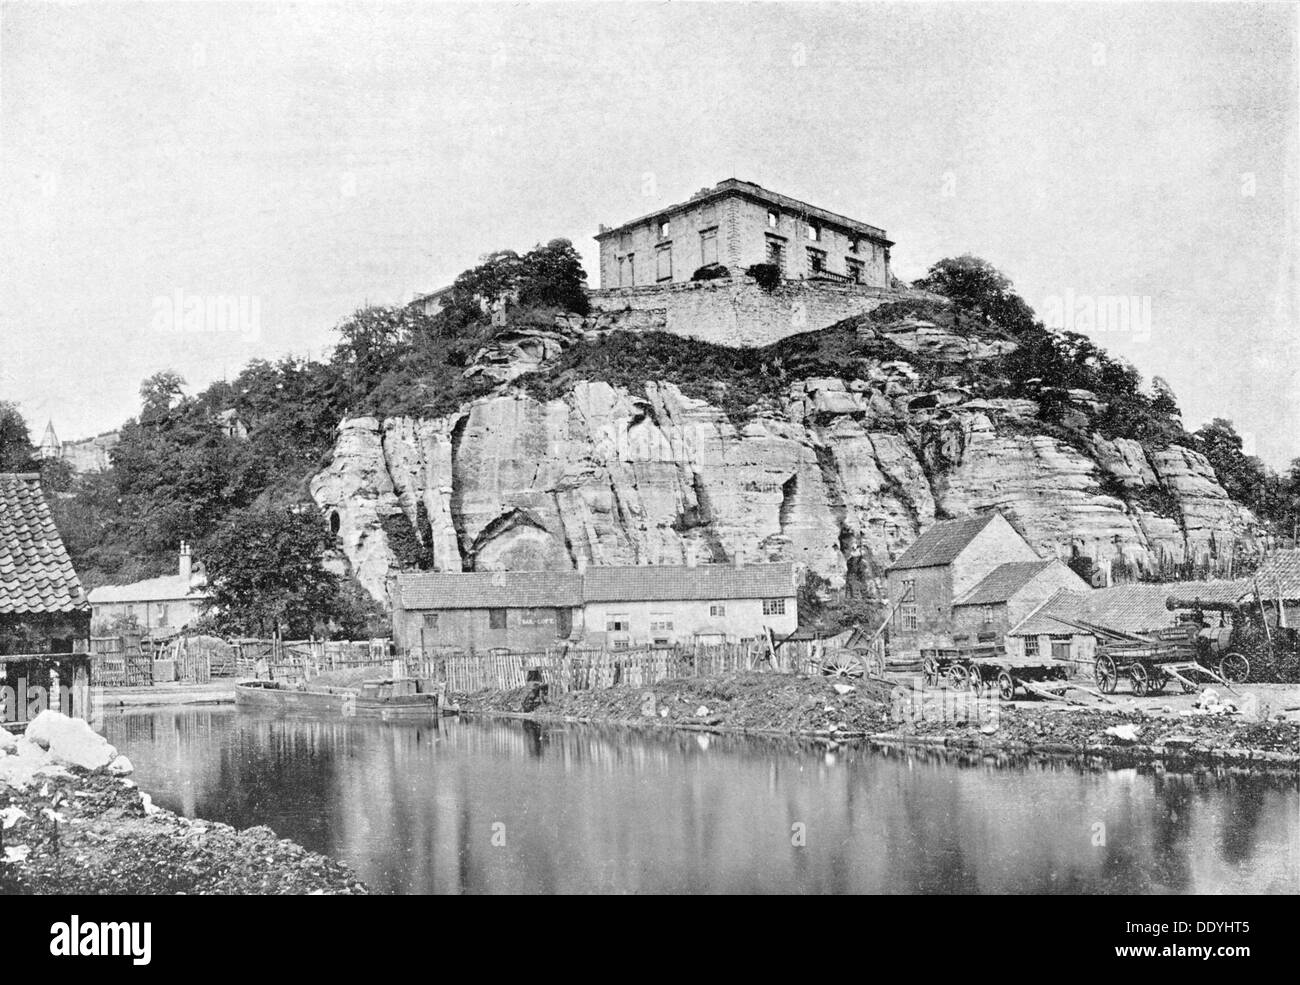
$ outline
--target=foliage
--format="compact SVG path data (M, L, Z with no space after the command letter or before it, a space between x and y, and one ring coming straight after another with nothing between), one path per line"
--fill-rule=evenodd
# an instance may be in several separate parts
M16 405L7 401L0 401L0 472L26 472L32 468L34 452L29 432L24 418Z
M1017 334L1038 324L1029 305L1014 291L1011 281L987 261L969 254L958 257L941 259L930 267L925 277L915 282L914 287L943 295L964 309L979 314L990 323Z
M705 281L730 277L730 271L726 266L719 263L710 263L697 268L692 275L691 281Z
M746 274L753 278L764 290L772 292L780 285L782 278L781 270L776 264L762 263L753 265L746 269Z
M234 511L224 518L206 545L204 557L211 593L207 609L217 627L225 634L267 636L277 632L291 638L329 634L329 622L341 613L339 578L322 565L323 554L333 547L334 538L322 516L312 508L300 509L283 506L261 510L245 509Z
M399 567L405 570L429 570L433 565L432 551L427 539L423 540L404 512L399 511L380 518L380 523Z

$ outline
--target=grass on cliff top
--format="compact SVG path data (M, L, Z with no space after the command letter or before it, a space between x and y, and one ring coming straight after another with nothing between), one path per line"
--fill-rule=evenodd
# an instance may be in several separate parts
M905 359L925 376L938 371L925 357L912 354L887 339L860 333L859 328L888 325L912 314L928 318L960 334L974 334L974 322L950 308L927 302L898 302L819 330L798 334L760 348L733 348L663 332L611 332L596 340L573 345L554 363L518 379L515 384L537 400L559 399L579 381L600 381L637 393L649 380L673 383L686 396L711 402L738 424L750 418L762 403L778 399L795 380L820 377L850 379L862 376L867 363Z

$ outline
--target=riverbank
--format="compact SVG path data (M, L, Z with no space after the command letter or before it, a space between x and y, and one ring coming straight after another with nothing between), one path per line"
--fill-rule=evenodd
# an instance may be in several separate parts
M1294 686L1258 685L1236 696L1243 710L1205 709L1199 695L1163 695L1147 699L1119 697L1086 708L1042 699L1003 701L993 695L943 689L915 690L908 681L845 681L833 678L744 673L726 676L663 681L649 687L624 687L553 695L535 708L530 689L449 695L449 702L464 713L654 728L810 736L831 743L865 739L879 745L946 746L995 752L1091 755L1122 762L1146 759L1219 761L1254 769L1300 769L1300 719L1283 709L1300 704L1300 694Z
M84 732L79 736L61 715L57 733L43 733L35 720L25 736L15 737L0 727L0 858L0 894L144 895L167 894L364 894L366 889L348 868L277 835L266 826L237 830L229 825L185 818L158 807L125 774L131 767L114 749L80 722L72 720ZM53 734L53 741L31 739L32 735Z

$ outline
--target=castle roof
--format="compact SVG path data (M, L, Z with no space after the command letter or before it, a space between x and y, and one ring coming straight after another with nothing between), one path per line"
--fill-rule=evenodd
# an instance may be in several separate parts
M894 245L887 237L885 230L779 193L773 192L755 183L729 178L710 189L705 189L686 201L667 206L610 229L604 229L594 237L598 240L605 239L630 227L636 226L713 201L729 197L739 196L830 225L841 227L864 237L882 242L886 245Z

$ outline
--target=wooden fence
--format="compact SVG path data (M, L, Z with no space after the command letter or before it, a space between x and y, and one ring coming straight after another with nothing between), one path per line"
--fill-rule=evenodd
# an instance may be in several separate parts
M241 677L268 676L276 680L293 681L306 680L326 671L370 667L380 671L386 668L391 672L393 659L389 651L389 641L385 639L355 641L239 639L231 642L237 653L235 660L236 674Z
M151 653L142 649L140 636L136 635L90 638L91 666L91 680L94 685L108 687L153 685L153 661Z
M807 643L788 643L778 649L774 661L762 645L728 644L616 650L602 649L570 649L533 652L447 653L408 657L407 673L446 685L447 690L468 693L487 689L504 690L524 686L530 671L538 671L542 680L556 693L623 686L642 687L667 679L763 669L786 673L808 672L812 655Z

